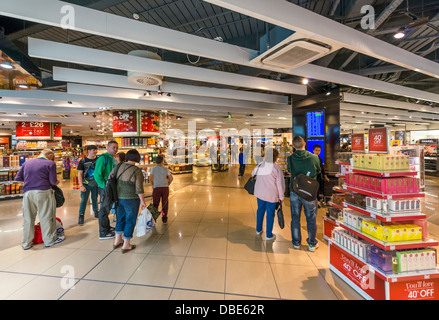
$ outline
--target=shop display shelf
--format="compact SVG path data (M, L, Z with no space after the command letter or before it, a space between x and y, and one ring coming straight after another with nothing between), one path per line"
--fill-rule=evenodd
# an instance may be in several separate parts
M402 241L396 242L386 242L375 238L369 235L363 233L351 227L346 225L339 221L336 221L337 226L339 226L358 236L359 238L363 239L376 246L384 250L390 250L411 249L415 249L428 247L435 246L439 245L438 241L433 239L423 240Z
M340 245L332 239L329 239L330 245L334 245L340 250L347 254L353 259L360 263L368 266L370 272L374 273L382 279L387 282L392 282L392 283L404 281L412 281L428 279L439 278L439 268L423 270L421 271L415 271L399 273L387 272L382 270L377 267L370 264L363 259L355 255L344 247Z
M344 208L344 207L334 203L332 201L328 201L328 205L336 208L340 210L343 210Z
M334 188L333 186L333 191L340 193L347 193L348 191L337 186L335 186Z
M343 185L341 189L346 191L341 191L343 192L350 191L373 197L380 199L397 199L414 198L418 198L425 197L425 194L422 192L403 193L397 194L385 194L365 189L346 185Z
M427 218L426 214L420 213L409 213L393 214L387 215L380 213L372 211L367 210L348 203L347 202L343 202L343 207L341 207L342 208L348 208L369 216L378 220L385 222L397 221L418 220L425 219ZM340 209L339 205L335 207Z
M0 195L0 199L7 199L18 198L22 198L23 196L23 194L13 194L9 195Z
M344 162L336 160L335 163L335 164L340 165L351 165L351 163L349 162Z
M357 169L353 168L353 173L377 177L397 177L412 176L416 176L417 172L416 171L412 171L398 172L399 171L392 172L374 171Z

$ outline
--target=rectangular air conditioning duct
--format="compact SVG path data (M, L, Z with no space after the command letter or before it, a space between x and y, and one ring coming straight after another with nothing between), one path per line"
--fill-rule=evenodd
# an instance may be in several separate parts
M291 41L264 55L261 61L264 64L278 67L286 69L290 69L297 68L303 65L307 64L324 56L330 52L331 48L330 46L322 44L306 39L301 39L299 40Z

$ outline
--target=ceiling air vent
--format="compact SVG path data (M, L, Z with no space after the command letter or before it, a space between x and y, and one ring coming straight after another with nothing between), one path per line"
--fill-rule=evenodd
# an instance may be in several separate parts
M163 76L146 73L134 72L128 71L127 75L128 77L128 81L133 84L143 87L156 87L161 85L162 83ZM146 58L150 59L161 60L161 57L157 54L150 51L144 50L135 50L128 53L130 55Z
M303 39L299 40L296 40L285 44L271 52L261 59L261 63L265 64L287 69L297 68L310 62L320 58L329 53L331 47L327 45L318 43L314 41Z

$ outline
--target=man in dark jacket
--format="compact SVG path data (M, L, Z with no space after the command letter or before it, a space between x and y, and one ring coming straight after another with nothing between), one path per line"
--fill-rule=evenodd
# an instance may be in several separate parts
M321 146L317 144L316 143L313 147L313 154L317 156L318 156L320 162L321 174L320 173L317 177L317 181L319 182L320 186L319 194L323 194L324 192L324 183L323 179L327 182L329 182L330 181L327 175L326 174L323 163L323 161L322 157L320 157L321 150Z
M307 241L309 246L308 249L313 252L318 247L318 243L316 239L317 226L316 221L318 206L317 199L313 201L306 201L298 195L293 192L292 186L290 186L291 193L290 196L290 204L292 219L291 225L292 241L295 249L300 249L301 242L300 217L303 206L307 224L308 236ZM314 179L321 173L320 162L317 156L316 156L305 149L306 144L303 138L299 136L295 136L293 140L293 145L296 150L292 155L287 158L287 165L288 170L291 174L291 183L298 174L308 175Z

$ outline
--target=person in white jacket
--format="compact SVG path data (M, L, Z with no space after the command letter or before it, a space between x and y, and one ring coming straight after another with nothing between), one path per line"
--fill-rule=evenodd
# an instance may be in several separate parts
M273 148L266 150L266 154L263 162L262 162L253 170L252 175L253 176L257 174L254 194L257 198L258 207L257 212L257 218L256 231L257 235L262 235L262 229L265 213L267 213L266 222L266 240L274 240L277 236L272 233L275 214L276 204L284 200L285 187L284 176L281 168L275 163L277 160L279 155L277 150Z

